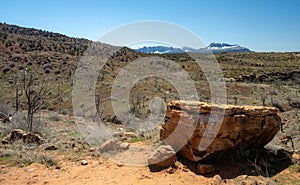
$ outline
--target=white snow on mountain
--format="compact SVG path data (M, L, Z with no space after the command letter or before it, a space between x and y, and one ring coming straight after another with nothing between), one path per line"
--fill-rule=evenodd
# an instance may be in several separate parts
M211 43L210 45L204 48L194 49L195 48L186 47L178 48L163 46L151 46L147 47L145 46L141 48L135 49L137 52L148 53L162 54L171 53L182 53L186 52L199 53L213 53L232 52L252 52L252 51L245 47L235 44L236 45L232 45L225 43Z

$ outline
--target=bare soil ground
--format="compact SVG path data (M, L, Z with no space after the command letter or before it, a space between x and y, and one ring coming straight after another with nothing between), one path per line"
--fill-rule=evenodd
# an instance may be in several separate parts
M233 184L286 184L295 185L300 183L299 169L295 172L295 167L291 167L284 170L272 177L268 178L261 176L254 176L242 175L239 170L239 168L232 168L227 171L228 174L241 174L241 175L227 179L217 174L211 177L205 177L194 173L181 163L177 162L176 164L176 168L169 168L160 172L153 173L149 171L148 167L136 167L119 164L102 157L96 158L86 156L84 159L88 160L88 165L82 166L79 161L74 162L68 161L60 161L59 167L47 167L41 164L33 163L26 167L8 167L4 165L1 166L0 175L0 183L4 185L37 184L90 184L88 185L104 184L108 185L115 184L147 184L151 185L160 184L173 184L195 184L202 185Z
M147 167L138 167L118 166L117 164L99 157L99 160L88 160L89 164L85 166L81 166L80 163L73 163L67 162L62 164L63 168L59 170L55 169L50 169L40 164L34 163L27 167L21 168L14 168L5 174L1 174L1 184L92 184L90 185L97 184L201 184L208 184L211 180L202 176L198 176L189 171L185 172L183 167L180 167L173 173L167 170L157 173L151 173Z

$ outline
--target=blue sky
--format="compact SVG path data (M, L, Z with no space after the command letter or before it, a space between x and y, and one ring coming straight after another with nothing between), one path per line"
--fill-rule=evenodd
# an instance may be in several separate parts
M60 1L56 0L46 1L38 0L34 1L10 0L10 1L1 1L0 22L5 22L9 24L14 24L26 27L31 27L61 33L71 36L80 37L96 40L111 30L122 25L138 21L149 20L161 20L177 24L184 27L193 32L202 39L205 43L216 42L225 42L233 44L239 44L256 51L300 51L300 0L216 0L212 1L206 0L150 0L146 1L140 0L118 0L96 1Z

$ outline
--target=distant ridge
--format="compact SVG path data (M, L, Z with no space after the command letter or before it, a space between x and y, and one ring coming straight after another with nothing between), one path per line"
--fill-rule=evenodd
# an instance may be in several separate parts
M165 54L180 53L190 52L195 53L215 53L234 52L254 52L249 49L245 47L243 47L237 44L233 45L225 43L211 43L210 45L204 48L201 48L197 49L188 47L178 48L163 46L155 46L147 47L145 46L141 48L135 49L135 51L143 53Z
M51 40L57 42L67 42L71 44L80 45L84 45L83 48L86 48L86 45L92 43L92 41L83 38L79 38L69 37L65 35L58 33L51 32L33 28L29 28L21 27L16 25L12 25L0 22L0 35L12 34L31 37L32 38L39 39L43 38L49 41ZM144 53L163 54L186 53L184 52L201 53L208 53L241 52L254 52L249 49L236 44L233 45L225 43L212 43L206 47L197 49L189 47L184 47L180 48L164 46L145 46L141 48L133 49L137 52Z

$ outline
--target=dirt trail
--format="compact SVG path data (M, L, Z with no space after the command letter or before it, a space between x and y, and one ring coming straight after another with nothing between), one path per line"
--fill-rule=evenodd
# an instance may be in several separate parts
M225 185L260 184L264 185L268 184L277 185L275 184L299 185L300 179L299 172L296 172L290 168L285 169L276 175L270 178L259 176L253 176L241 174L229 179L221 179L221 175L215 175L211 177L207 177L200 175L196 175L180 162L176 163L177 168L169 168L162 171L153 173L145 166L140 166L136 167L123 165L112 161L102 157L97 158L88 156L82 158L88 161L88 165L81 165L81 160L74 161L62 160L56 166L49 168L41 164L34 163L26 167L14 167L0 166L0 185L21 185L25 184L32 185L50 184L48 185L81 185L85 184L90 185L120 185L135 185L139 184L156 185L179 185L184 184L195 185ZM232 167L229 167L231 173L235 173L240 169Z
M80 162L74 162L62 163L61 169L48 168L40 164L34 163L27 167L9 169L8 172L0 175L0 184L4 185L37 184L63 184L61 185L69 184L80 185L84 184L95 185L103 184L107 185L114 184L147 184L151 185L158 184L173 184L192 184L203 185L212 184L214 179L196 175L192 172L188 171L184 166L179 166L177 170L168 169L161 172L151 173L147 167L136 167L122 166L102 158L97 159L99 160L91 159L88 160L89 164L85 166L80 165Z

